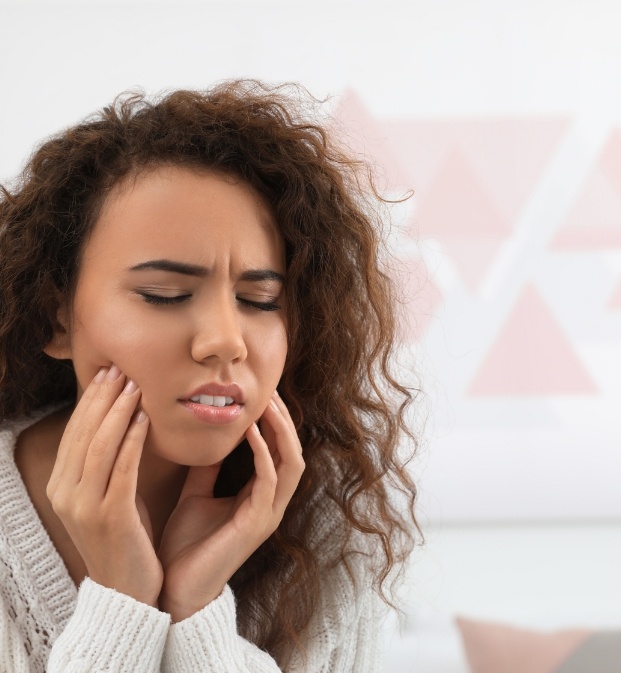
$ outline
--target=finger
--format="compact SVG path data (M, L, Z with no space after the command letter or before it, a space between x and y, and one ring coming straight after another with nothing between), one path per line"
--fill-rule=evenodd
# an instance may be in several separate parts
M282 401L278 401L274 397L268 405L264 414L272 428L272 435L278 444L278 439L276 435L276 427L284 428L286 433L280 435L283 437L288 436L291 441L288 445L298 453L302 454L302 447L295 427L286 407ZM280 448L278 451L280 456Z
M109 372L108 368L102 367L87 387L77 404L67 424L57 452L56 460L48 483L47 492L49 497L54 494L62 475L66 475L66 462L68 453L73 450L73 444L77 434L87 433L84 428L84 419L92 402L101 394L100 389ZM84 441L89 440L85 435Z
M82 477L87 453L92 440L112 407L122 388L125 378L114 364L108 371L107 375L96 387L88 407L81 416L78 424L76 424L67 438L63 437L64 462L62 472L62 479L68 483L78 484Z
M117 398L92 439L87 451L80 483L89 499L99 499L103 498L107 490L112 470L120 454L120 450L125 436L128 430L142 392L131 379Z
M149 419L145 412L141 410L132 418L117 455L110 476L105 498L113 499L118 502L124 501L130 504L135 502L139 466L149 425Z
M262 416L259 422L260 433L266 442L275 465L276 465L281 461L277 450L276 439L273 429L270 423Z
M291 425L279 410L277 412L275 404L269 404L268 408L269 412L269 420L272 425L276 440L280 460L276 468L277 484L274 499L274 506L279 512L283 512L294 493L305 467L300 443L296 431L291 429Z
M288 424L292 432L297 436L297 430L289 412L289 410L282 399L279 395L277 391L274 391L274 394L272 398L278 410L282 413ZM300 451L302 451L302 448L300 444Z
M271 512L276 490L277 478L275 466L267 444L261 435L257 425L254 422L247 431L246 435L253 452L254 458L255 473L254 482L250 494L250 502L252 506L259 509L269 506Z

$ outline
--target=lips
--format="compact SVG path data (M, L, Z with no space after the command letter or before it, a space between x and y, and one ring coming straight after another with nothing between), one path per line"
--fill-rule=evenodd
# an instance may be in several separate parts
M198 396L215 396L232 398L234 403L239 404L244 404L245 398L242 389L236 383L224 384L213 382L201 386L182 398L184 401L188 401Z
M201 386L190 393L184 398L179 400L181 404L197 421L211 425L223 425L233 423L241 416L244 397L242 389L236 383L222 384L213 382ZM217 402L214 398L220 398ZM225 401L225 406L221 405Z

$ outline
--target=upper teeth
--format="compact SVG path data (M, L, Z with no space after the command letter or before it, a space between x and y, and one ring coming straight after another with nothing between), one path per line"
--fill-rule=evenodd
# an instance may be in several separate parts
M232 404L234 401L232 397L219 396L203 395L196 395L198 396L191 397L190 400L205 405L209 405L219 407Z

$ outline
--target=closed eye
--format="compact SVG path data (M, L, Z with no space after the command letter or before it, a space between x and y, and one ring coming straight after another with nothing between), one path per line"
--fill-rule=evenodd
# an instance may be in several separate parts
M189 299L192 295L164 296L151 294L142 292L138 292L137 294L142 297L145 302L158 305L176 304L180 303Z
M275 302L257 302L245 299L238 297L237 301L245 305L264 311L273 311L278 310L282 307Z
M169 305L182 303L193 296L190 294L174 296L164 296L141 292L137 293L142 297L145 302L156 305ZM258 302L238 297L237 301L242 304L249 307L264 311L273 311L278 310L282 307L275 302Z

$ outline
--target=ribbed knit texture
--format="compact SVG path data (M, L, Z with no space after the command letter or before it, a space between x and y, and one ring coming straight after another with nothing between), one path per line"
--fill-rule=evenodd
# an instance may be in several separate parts
M235 599L230 587L226 586L221 595L188 619L172 625L169 615L86 578L77 591L62 559L53 545L31 501L14 461L14 449L18 433L47 413L49 408L29 419L0 426L0 673L277 673L279 669L271 656L237 634ZM352 568L359 573L354 586L344 567L339 567L326 580L318 610L305 634L306 660L294 655L287 669L288 673L373 673L378 670L378 623L381 617L378 599L370 589L364 587L364 564ZM319 546L330 543L332 528L327 517L324 525L314 529Z

